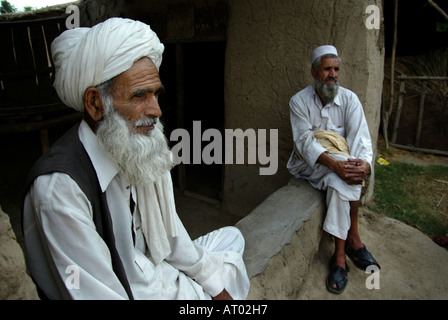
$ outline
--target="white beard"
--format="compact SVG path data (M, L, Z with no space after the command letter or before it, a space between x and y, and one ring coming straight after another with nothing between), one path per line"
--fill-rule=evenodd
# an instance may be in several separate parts
M328 103L334 100L338 93L338 89L339 87L338 82L336 79L334 84L328 84L322 83L317 79L315 79L315 86L316 90L321 98L325 103Z
M163 124L158 120L154 128L148 135L143 135L133 132L128 121L121 116L114 108L104 106L105 114L103 119L98 125L96 134L100 142L102 143L112 159L125 174L129 183L137 185L142 185L159 180L168 171L172 169L173 165L172 156L168 146L167 140L163 132ZM136 122L141 123L142 119Z

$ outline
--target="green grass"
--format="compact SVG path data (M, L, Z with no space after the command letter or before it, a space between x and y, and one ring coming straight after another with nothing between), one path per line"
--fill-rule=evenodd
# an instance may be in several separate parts
M440 166L420 166L404 163L400 163L394 162L387 166L375 165L375 203L369 208L377 213L384 214L419 229L428 236L445 235L448 230L448 167Z

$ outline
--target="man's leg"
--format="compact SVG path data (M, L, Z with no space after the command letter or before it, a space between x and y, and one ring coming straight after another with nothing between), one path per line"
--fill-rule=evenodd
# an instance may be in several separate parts
M250 284L243 258L245 242L244 238L240 230L235 227L229 226L211 232L193 241L194 243L203 247L208 251L211 259L218 259L223 261L222 269L217 271L220 274L225 286L225 288L232 298L237 300L246 299L249 290Z
M349 201L350 207L350 226L346 240L334 237L335 241L334 264L342 267L345 269L346 256L345 249L345 245L346 241L355 251L363 247L363 244L360 237L358 226L359 201Z
M327 286L329 290L335 293L339 293L343 291L347 283L346 272L346 254L350 257L353 263L359 268L365 270L366 266L373 264L379 266L375 259L371 255L364 246L360 237L358 225L359 201L346 201L342 199L338 191L331 187L327 187L327 215L324 224L324 230L333 235L335 240L335 250L332 258L330 274L327 279Z
M355 250L359 250L358 249L363 247L363 244L360 237L358 226L359 201L351 201L350 204L350 214L351 224L350 228L348 232L347 239L348 244Z
M341 239L345 241L349 230L351 225L350 208L350 202L343 200L337 190L329 186L327 189L326 197L327 211L323 227L324 230L335 237Z
M335 237L334 236L335 244L335 249L333 257L333 264L341 267L345 270L346 268L346 264L345 266L346 261L345 246L345 240Z
M346 201L342 199L338 192L333 187L327 187L327 215L324 224L324 229L334 236L335 246L334 252L331 263L330 273L327 279L327 286L329 290L335 293L339 293L343 291L347 283L346 252L345 247L346 241L356 249L362 246L358 226L358 215L359 201Z
M330 268L330 273L327 278L327 288L334 293L340 293L344 290L347 283L345 243L346 237L351 224L350 217L350 205L348 201L342 200L337 190L328 186L326 198L327 206L327 212L323 227L325 231L334 236L335 244L335 248L334 253L331 259Z
M243 236L240 230L235 227L224 227L213 231L194 240L194 244L195 243L207 248L210 251L215 252L226 251L230 251L243 255L245 245L245 241Z
M345 253L359 269L364 270L371 265L375 265L380 268L379 264L366 248L361 240L358 228L358 219L359 201L350 202L350 210L351 224L350 228L348 232L347 239L345 246Z

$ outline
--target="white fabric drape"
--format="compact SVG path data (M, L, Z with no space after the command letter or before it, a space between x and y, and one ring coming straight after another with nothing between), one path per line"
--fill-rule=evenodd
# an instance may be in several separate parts
M54 86L61 100L68 106L83 113L84 107L83 98L85 90L91 86L96 86L116 76L129 69L135 61L143 57L149 57L159 70L162 59L164 48L159 39L149 26L141 22L122 18L111 18L91 28L77 28L68 30L64 32L54 40L51 46L52 56L55 66L55 77Z
M157 265L167 257L171 252L168 236L175 237L178 235L176 216L176 211L172 185L171 176L168 171L164 176L156 182L148 184L144 186L137 187L137 193L138 201L137 206L141 216L142 230L153 261Z

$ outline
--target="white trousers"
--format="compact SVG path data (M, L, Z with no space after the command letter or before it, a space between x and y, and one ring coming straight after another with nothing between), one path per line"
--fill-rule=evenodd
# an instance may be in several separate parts
M350 202L342 198L337 190L332 187L328 186L327 189L326 199L327 207L327 212L323 227L324 230L334 236L343 240L346 240L348 231L351 225L350 212Z
M361 193L361 185L349 185L343 181L340 177L325 166L318 163L312 168L305 161L297 160L294 175L298 178L305 178L315 188L321 190L326 191L327 214L324 223L324 230L338 238L346 240L348 231L351 225L350 218L350 201L359 201ZM349 159L345 156L336 154L330 154L330 156L337 160L343 161Z
M208 251L221 257L224 262L222 270L222 279L224 280L225 288L234 300L241 300L246 299L249 290L250 284L249 280L243 259L244 248L245 244L244 238L240 230L235 227L223 227L198 238L192 242L203 247Z

